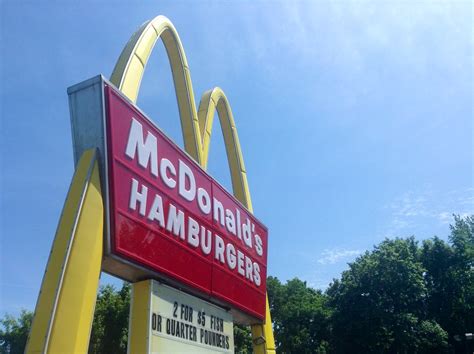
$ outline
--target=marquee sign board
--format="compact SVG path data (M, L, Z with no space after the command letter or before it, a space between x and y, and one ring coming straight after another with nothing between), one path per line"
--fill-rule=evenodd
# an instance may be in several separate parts
M248 323L262 322L265 317L268 230L249 211L211 177L190 157L175 144L141 111L101 75L68 89L70 104L75 159L76 163L85 150L95 147L100 151L102 185L105 190L104 199L106 215L106 225L103 270L132 282L152 277L160 279L217 304L230 308L237 322Z
M148 320L148 345L150 353L234 353L233 323L232 314L212 304L152 280L151 295L151 309Z

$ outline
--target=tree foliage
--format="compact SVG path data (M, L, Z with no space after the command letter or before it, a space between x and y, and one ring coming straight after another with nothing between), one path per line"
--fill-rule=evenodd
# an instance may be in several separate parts
M276 344L279 352L284 353L325 353L327 348L329 336L328 323L330 313L326 303L326 298L319 290L315 290L307 286L307 283L295 278L282 285L276 277L269 277L267 281L267 289L269 298L270 310L272 314L273 325Z
M357 258L325 292L313 289L304 282L296 278L283 283L275 277L267 277L267 287L277 349L278 353L464 353L469 350L473 351L472 342L466 342L465 333L474 332L474 217L461 218L455 215L449 238L445 241L437 237L418 243L414 238L385 240L369 251ZM111 286L101 286L98 295L89 349L90 353L126 353L130 294L130 285L125 283L119 291ZM22 311L18 318L6 314L0 322L0 353L23 353L32 318L32 312ZM234 325L234 338L236 353L251 353L252 349L250 327Z
M428 294L424 278L424 267L418 256L417 244L413 237L408 239L384 240L372 253L367 252L350 265L348 270L343 273L340 281L335 281L328 290L331 306L334 310L332 318L332 345L336 353L343 353L356 349L361 352L370 353L417 353L432 352L432 348L428 348L425 344L431 342L440 343L440 350L446 346L446 332L436 323L426 316L426 301Z
M385 240L371 252L367 252L350 265L348 270L343 273L341 279L334 281L327 291L330 306L333 310L331 321L331 348L336 353L350 351L372 353L430 353L463 352L468 345L465 341L465 333L472 333L474 329L474 225L472 217L462 218L455 216L448 242L443 241L437 237L424 241L420 247L413 237L406 239Z
M252 353L252 337L250 328L247 326L235 324L234 327L234 339L235 353L240 354Z
M94 316L89 347L89 354L118 354L127 352L128 323L130 300L130 289L131 287L129 283L123 283L122 288L118 291L111 285L102 286L99 291L97 298Z
M22 310L18 318L8 314L3 317L0 321L1 326L0 331L0 353L18 354L23 353L25 348L27 339L33 316L33 312Z
M449 238L449 244L436 237L431 240L424 240L421 251L421 259L426 270L425 280L428 289L427 312L449 335L449 342L451 347L458 347L461 351L465 344L456 340L455 337L465 339L465 333L474 333L474 220L473 216L463 219L455 215L454 223L451 227L451 234Z

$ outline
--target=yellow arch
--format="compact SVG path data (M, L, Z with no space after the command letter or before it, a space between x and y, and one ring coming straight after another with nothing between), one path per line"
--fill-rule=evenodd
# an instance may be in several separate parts
M161 38L166 49L171 68L179 110L185 150L206 170L214 115L217 110L224 139L231 176L234 195L249 211L253 211L245 167L235 124L229 103L223 91L218 88L205 92L200 102L198 112L196 108L190 72L186 57L179 35L170 20L163 16L158 16L144 24L132 36L122 52L111 76L111 82L115 85L132 101L136 101L146 64L157 40ZM266 321L265 325L252 325L252 332L254 339L254 352L259 353L275 353L275 347L267 297Z
M218 87L204 93L200 102L198 114L202 148L201 165L203 169L207 169L207 165L214 115L217 110L224 139L229 166L231 174L234 196L252 212L253 210L244 163L237 131L229 103L223 91Z

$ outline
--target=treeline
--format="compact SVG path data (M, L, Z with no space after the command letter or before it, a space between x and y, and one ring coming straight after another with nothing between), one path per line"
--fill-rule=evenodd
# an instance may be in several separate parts
M348 269L324 291L313 289L304 282L296 278L283 283L275 277L268 277L267 287L278 353L473 353L473 341L465 334L474 332L474 217L461 218L456 216L447 242L437 237L419 242L412 237L405 239L387 239L349 264ZM110 286L103 286L99 291L91 337L89 353L126 353L128 312L130 297L130 285L125 283L119 291ZM17 318L6 316L1 320L0 339L0 353L22 353L32 316L30 312L25 311ZM234 335L237 352L251 352L251 337L249 328L235 325Z

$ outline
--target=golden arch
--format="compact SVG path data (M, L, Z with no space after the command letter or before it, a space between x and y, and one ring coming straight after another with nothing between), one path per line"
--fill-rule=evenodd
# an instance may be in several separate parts
M252 205L245 168L237 131L229 103L223 91L219 88L215 88L204 93L199 104L199 110L196 109L190 71L181 41L175 28L169 19L163 16L158 16L151 20L144 23L128 42L121 54L111 76L111 80L131 101L136 102L143 74L150 55L157 40L161 38L166 49L172 73L179 110L185 150L206 170L214 115L217 110L224 139L231 176L234 195L239 200L252 212ZM254 339L254 352L259 353L275 353L275 348L268 302L267 298L266 325L252 325L252 332Z

